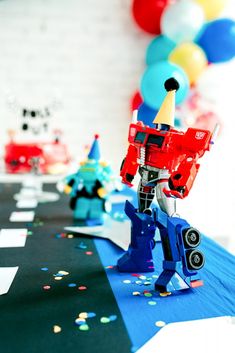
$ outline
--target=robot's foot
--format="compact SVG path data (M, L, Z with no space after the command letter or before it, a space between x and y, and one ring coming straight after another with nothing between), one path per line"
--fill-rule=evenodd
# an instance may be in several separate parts
M152 272L154 271L154 267L153 260L144 260L146 261L141 260L141 257L138 257L132 256L127 252L118 260L117 265L119 271L122 272Z
M164 270L161 274L157 280L155 284L155 289L161 292L169 292L181 290L190 288L190 282L187 277L184 279L176 272L173 270Z

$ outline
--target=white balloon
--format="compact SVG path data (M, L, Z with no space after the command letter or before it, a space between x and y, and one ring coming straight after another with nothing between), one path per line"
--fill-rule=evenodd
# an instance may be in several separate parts
M197 89L202 96L213 104L219 105L228 104L232 100L234 100L233 78L235 74L235 68L234 63L220 63L222 64L211 65L206 69L197 82Z
M194 2L190 0L180 0L173 4L168 6L163 13L161 20L161 30L163 34L175 42L180 43L186 41L192 41L196 36L200 30L204 22L204 14L202 9L199 5Z

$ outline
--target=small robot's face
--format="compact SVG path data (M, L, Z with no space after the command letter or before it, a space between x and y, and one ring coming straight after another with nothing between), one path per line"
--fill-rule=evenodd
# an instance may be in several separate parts
M81 177L84 181L94 181L101 177L102 173L102 168L98 162L94 160L88 160L83 164L82 164L79 170L79 173Z

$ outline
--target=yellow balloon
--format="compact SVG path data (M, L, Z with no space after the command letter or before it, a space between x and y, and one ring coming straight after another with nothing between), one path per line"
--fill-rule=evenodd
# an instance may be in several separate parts
M191 84L195 83L203 71L207 66L207 59L205 54L203 50L197 45L188 41L177 46L171 53L169 57L169 61L178 65L183 68L187 75Z
M225 7L228 1L229 0L196 0L197 3L202 7L205 14L206 19L208 20L212 20L218 17Z

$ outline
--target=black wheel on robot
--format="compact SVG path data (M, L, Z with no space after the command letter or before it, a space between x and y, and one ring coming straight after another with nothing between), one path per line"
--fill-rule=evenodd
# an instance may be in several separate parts
M202 252L198 250L189 250L186 254L187 265L189 269L193 270L197 270L201 269L204 265L205 261L205 258Z
M195 228L191 227L186 229L183 231L183 238L184 244L186 248L193 248L197 247L200 243L201 241L201 237L200 232Z

